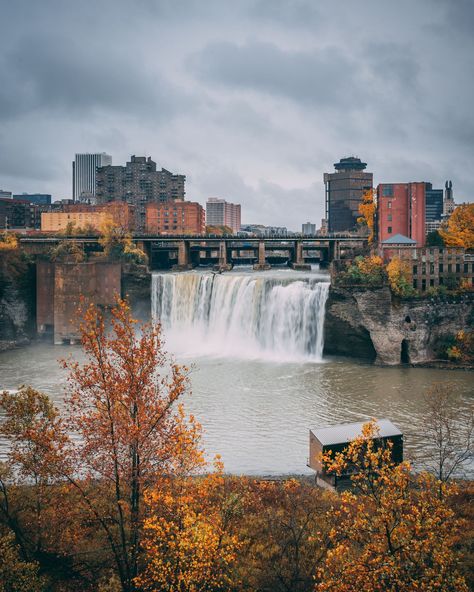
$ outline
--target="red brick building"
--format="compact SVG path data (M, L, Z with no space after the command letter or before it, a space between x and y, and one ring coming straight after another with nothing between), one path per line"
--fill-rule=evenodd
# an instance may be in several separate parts
M377 199L378 239L380 243L398 234L408 237L416 241L418 247L423 247L425 243L425 230L426 186L424 182L414 182L411 183L379 184L377 188Z
M203 208L198 202L177 201L163 203L149 202L146 206L145 228L147 233L166 235L201 234L205 234L205 213Z

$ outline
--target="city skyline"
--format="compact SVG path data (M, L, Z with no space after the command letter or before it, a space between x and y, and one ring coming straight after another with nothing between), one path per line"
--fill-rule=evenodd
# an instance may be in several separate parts
M166 1L131 3L106 1L75 6L52 0L36 5L23 0L13 3L1 2L7 24L0 74L4 83L0 92L0 187L15 193L50 192L57 199L71 197L70 162L76 152L108 152L116 162L125 162L131 153L151 155L161 167L187 175L187 200L203 202L214 194L242 205L244 222L299 228L306 219L319 224L324 214L323 172L332 172L334 161L353 155L360 157L374 174L374 184L425 181L442 188L446 179L452 179L456 202L472 201L470 166L473 159L474 131L470 110L474 83L468 74L474 11L471 1L422 0L415 6L406 0L393 6L366 0L355 10L303 0L286 1L246 0L235 6L228 2L199 3L187 0L177 7ZM77 34L85 28L89 35Z

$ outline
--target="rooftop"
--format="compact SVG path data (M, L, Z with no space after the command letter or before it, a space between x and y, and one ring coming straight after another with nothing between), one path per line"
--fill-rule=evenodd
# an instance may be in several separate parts
M334 163L334 166L337 171L348 170L364 170L368 164L363 162L358 158L353 156L351 157L341 158L339 163Z
M411 245L415 245L417 244L416 240L414 240L399 233L383 241L382 242L383 245L400 244Z
M339 444L348 442L354 439L362 433L362 429L365 422L357 423L344 424L314 429L310 430L322 445ZM380 437L399 436L403 433L389 420L383 419L377 421Z

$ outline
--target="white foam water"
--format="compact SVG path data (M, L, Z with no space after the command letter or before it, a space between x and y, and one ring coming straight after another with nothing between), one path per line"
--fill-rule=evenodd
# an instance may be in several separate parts
M314 273L284 272L234 272L222 274L199 272L154 273L152 277L152 317L155 322L161 322L165 336L167 349L179 355L189 357L204 356L252 359L264 359L274 361L321 361L324 343L324 316L329 287L326 276Z

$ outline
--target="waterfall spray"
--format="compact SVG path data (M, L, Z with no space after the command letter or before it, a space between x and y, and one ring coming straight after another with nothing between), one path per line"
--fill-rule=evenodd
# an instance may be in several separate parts
M193 356L200 355L223 356L246 358L264 358L277 361L299 360L304 361L321 361L324 342L323 335L325 305L330 284L314 274L280 274L232 273L220 275L197 272L181 273L154 273L152 280L152 314L154 321L161 322L169 348L178 353Z

